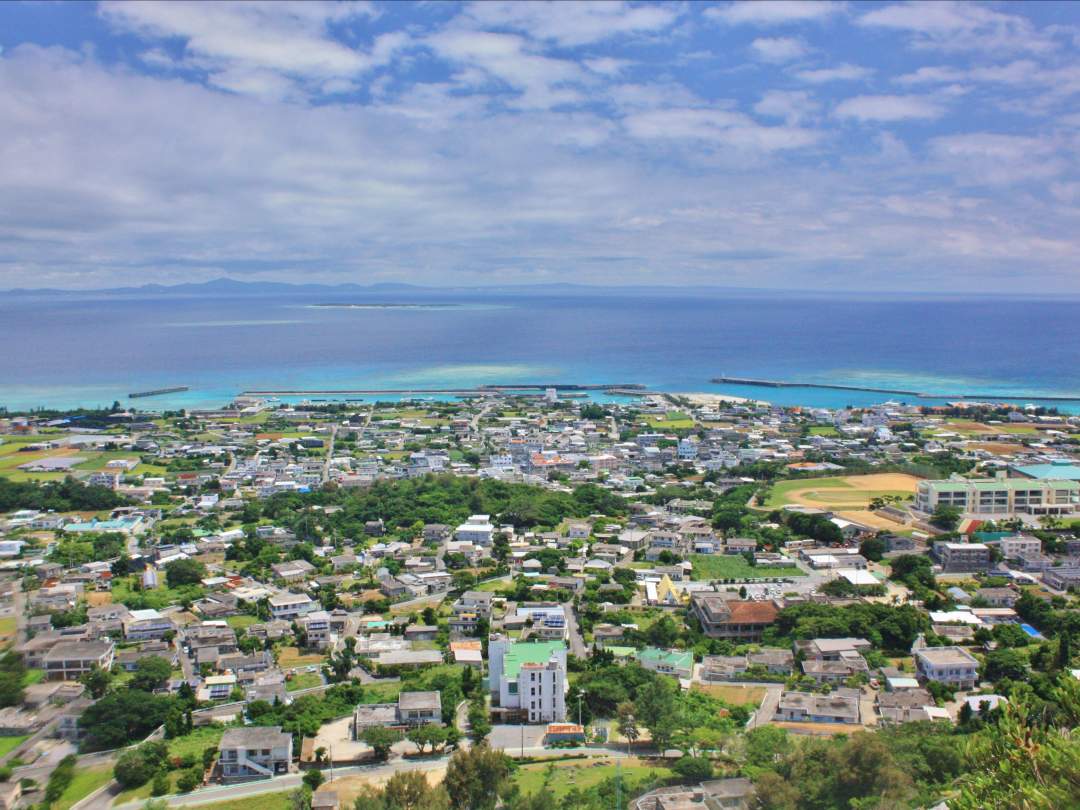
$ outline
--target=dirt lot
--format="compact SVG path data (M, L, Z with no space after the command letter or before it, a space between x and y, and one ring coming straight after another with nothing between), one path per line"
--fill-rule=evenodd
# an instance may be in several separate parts
M379 775L351 775L336 779L323 785L321 789L333 790L337 793L339 801L341 807L351 807L355 799L365 786L381 786L393 775L387 771ZM403 764L400 760L394 760L399 766L396 770L417 770L425 774L429 782L433 786L438 785L444 778L446 771L446 761L437 762Z
M876 474L786 481L776 485L770 498L770 506L792 503L834 511L842 518L884 529L896 529L898 524L870 512L867 508L873 498L888 495L913 495L919 479L910 475L898 473Z
M696 683L692 685L694 690L703 692L733 705L744 705L751 704L756 706L760 704L766 692L765 687L718 684L712 684Z

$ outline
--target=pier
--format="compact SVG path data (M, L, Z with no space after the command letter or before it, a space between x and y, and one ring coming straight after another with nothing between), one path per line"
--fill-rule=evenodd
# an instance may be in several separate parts
M947 394L923 392L912 390L867 386L789 381L722 376L710 379L713 384L784 388L820 389L879 393L928 399L1009 401L1026 401L1033 400L1075 402L1080 401L1080 396L1050 395L1030 393L1024 394L971 393L963 394Z
M176 386L139 392L133 392L128 394L128 398L138 398L149 397L174 393L190 390L188 386Z

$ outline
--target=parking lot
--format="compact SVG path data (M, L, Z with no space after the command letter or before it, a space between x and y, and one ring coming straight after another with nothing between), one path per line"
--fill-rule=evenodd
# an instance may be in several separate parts
M492 749L504 749L512 755L520 751L523 746L526 750L543 747L543 741L546 731L546 725L511 725L501 724L494 725L488 738Z

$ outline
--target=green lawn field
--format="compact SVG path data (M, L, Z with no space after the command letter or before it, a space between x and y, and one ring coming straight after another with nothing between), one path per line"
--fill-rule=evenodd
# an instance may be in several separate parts
M804 572L796 566L774 567L754 567L741 555L691 555L689 559L693 565L692 579L696 581L704 581L724 579L769 579L805 576Z

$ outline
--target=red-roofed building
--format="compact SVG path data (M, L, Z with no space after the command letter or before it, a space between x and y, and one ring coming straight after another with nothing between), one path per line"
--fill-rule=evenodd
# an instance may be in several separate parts
M748 601L728 599L722 594L705 593L694 593L691 602L691 611L701 624L703 632L709 637L743 641L759 641L766 627L774 623L779 611L772 601Z

